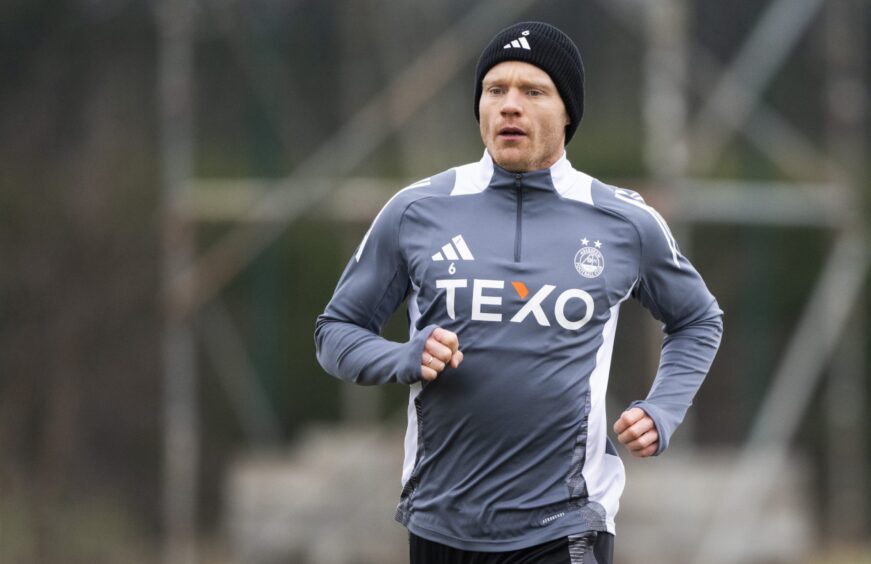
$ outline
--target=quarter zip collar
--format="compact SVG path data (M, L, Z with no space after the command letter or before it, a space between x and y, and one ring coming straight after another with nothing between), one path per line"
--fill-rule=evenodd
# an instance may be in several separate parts
M492 170L492 175L487 187L498 189L508 189L515 190L517 186L518 173L522 184L523 189L554 191L561 180L565 178L571 170L571 165L564 152L558 161L548 168L539 170L520 173L510 172L493 162L489 152L485 150L481 163L482 170Z
M505 194L510 194L515 203L515 227L513 253L514 263L521 263L523 255L523 236L524 200L532 196L532 192L552 192L560 196L585 201L589 200L588 193L585 199L583 191L578 195L577 184L577 172L573 169L564 152L556 163L546 169L521 173L511 172L495 164L487 150L476 168L469 171L466 177L475 187L475 191L491 188Z

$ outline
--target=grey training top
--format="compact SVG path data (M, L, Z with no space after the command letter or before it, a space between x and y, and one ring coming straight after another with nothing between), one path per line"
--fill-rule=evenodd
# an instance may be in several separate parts
M605 395L620 303L632 296L664 324L665 337L657 376L646 400L634 402L653 418L660 436L659 452L664 450L706 374L718 348L722 331L722 312L695 269L680 252L663 218L634 192L606 185L573 168L564 156L549 169L516 175L497 167L486 152L480 162L458 167L418 182L397 193L381 210L344 272L324 313L318 318L315 335L319 362L332 376L360 384L404 383L410 386L402 493L395 518L418 536L461 549L481 551L515 550L587 530L614 532L614 519L624 484L624 468L607 437ZM419 381L424 342L437 325L457 333L465 359L458 369L448 368L431 384ZM404 300L408 301L410 340L406 343L389 342L379 335L384 323Z

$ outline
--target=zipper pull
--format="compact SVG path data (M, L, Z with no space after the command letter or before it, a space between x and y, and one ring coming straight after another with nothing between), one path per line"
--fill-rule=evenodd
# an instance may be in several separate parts
M515 176L515 186L520 189L521 185L522 177L522 173L516 173Z

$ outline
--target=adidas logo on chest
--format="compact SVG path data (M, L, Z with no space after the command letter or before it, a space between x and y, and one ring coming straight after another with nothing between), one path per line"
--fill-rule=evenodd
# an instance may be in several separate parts
M461 260L468 261L473 261L474 257L466 243L462 235L457 235L451 239L451 241L441 247L441 251L436 253L431 257L433 261L442 261L446 260L453 261Z

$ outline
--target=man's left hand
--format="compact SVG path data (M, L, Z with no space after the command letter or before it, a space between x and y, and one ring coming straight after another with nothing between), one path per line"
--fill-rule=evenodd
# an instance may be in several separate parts
M623 412L612 428L617 433L619 442L625 445L632 455L640 458L649 457L658 450L659 438L654 421L645 411L635 406Z

